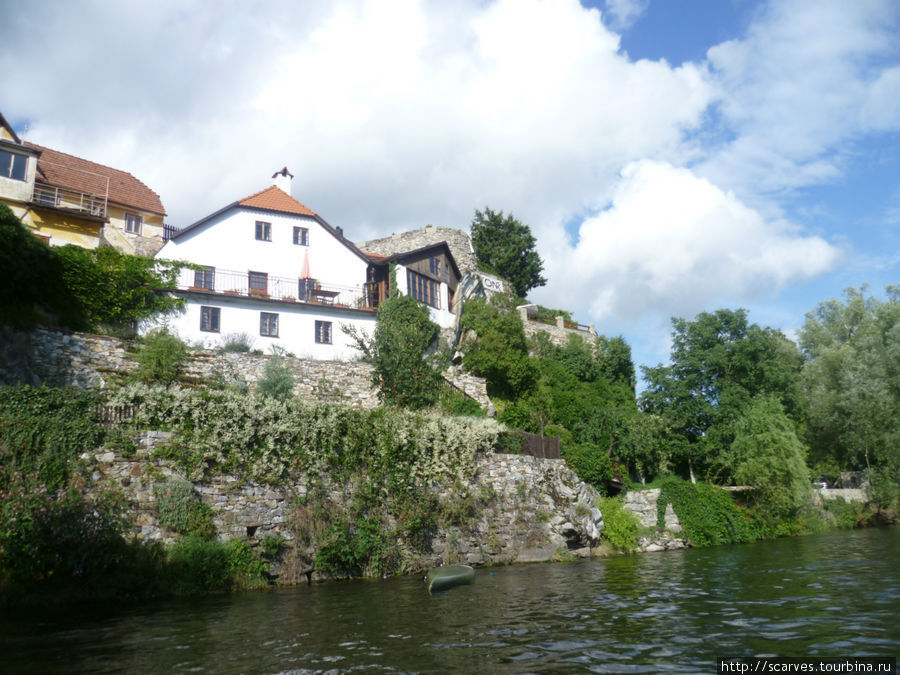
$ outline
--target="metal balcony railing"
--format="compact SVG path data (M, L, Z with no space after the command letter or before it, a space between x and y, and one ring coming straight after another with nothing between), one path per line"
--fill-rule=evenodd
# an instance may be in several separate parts
M107 199L105 195L95 195L57 187L35 184L32 199L33 204L69 209L99 217L105 217L107 213Z
M178 289L227 295L323 305L338 307L364 309L374 309L377 304L377 294L373 294L365 284L353 287L311 279L288 278L274 276L259 272L245 272L212 268L206 268L201 270L185 269L181 271L177 284Z

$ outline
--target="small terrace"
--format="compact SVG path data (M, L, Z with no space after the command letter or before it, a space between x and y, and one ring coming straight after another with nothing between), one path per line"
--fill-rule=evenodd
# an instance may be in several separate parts
M289 302L368 310L374 310L378 303L378 289L375 283L352 287L310 279L276 277L263 272L240 271L206 268L198 270L182 269L177 282L177 289L186 291Z
M69 210L100 218L106 218L108 214L109 177L73 167L41 159L38 167L46 176L48 183L35 183L31 201L37 205ZM68 184L75 187L62 187L51 184L56 182Z

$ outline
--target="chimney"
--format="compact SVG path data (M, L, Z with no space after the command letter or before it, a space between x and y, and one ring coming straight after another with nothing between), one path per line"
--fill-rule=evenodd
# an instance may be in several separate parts
M291 194L291 182L293 175L288 170L286 166L272 175L274 185L289 195Z

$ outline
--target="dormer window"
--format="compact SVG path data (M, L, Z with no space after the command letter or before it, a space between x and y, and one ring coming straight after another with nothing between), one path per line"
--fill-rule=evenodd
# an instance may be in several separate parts
M125 221L125 231L129 233L140 234L142 225L142 216L126 212L124 217Z
M255 240L271 242L272 241L271 232L271 223L260 221L256 221L255 226Z
M3 177L22 181L26 181L27 156L9 152L4 150L0 150L0 177Z

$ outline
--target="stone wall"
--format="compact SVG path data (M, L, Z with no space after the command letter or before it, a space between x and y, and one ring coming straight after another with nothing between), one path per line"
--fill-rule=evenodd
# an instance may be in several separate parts
M661 492L659 488L643 490L634 490L626 493L624 507L639 519L643 527L656 529L658 520L658 500ZM682 526L670 503L666 505L665 518L665 529L678 533L682 531Z
M566 346L570 335L576 335L592 344L597 336L593 325L589 325L586 330L566 327L563 317L556 317L555 325L548 324L536 320L528 314L527 306L518 307L526 338L530 338L538 333L543 333L549 336L551 342L559 346Z
M427 225L426 227L405 232L393 234L389 237L362 242L356 242L357 247L366 252L384 255L415 250L434 244L446 241L462 275L476 272L477 267L470 239L466 232L452 228Z
M675 536L682 532L682 527L680 521L674 511L671 503L667 504L665 512L664 530L657 529L658 515L658 501L661 490L657 489L637 490L628 492L625 497L625 509L637 517L642 527L653 529L651 533L638 536L638 552L655 552L688 548L690 544L688 539Z
M824 500L834 500L841 499L848 503L867 503L869 500L865 489L857 488L842 488L836 489L833 488L829 489L821 489L817 490L817 494Z
M604 526L601 513L595 506L598 495L594 489L580 481L562 460L547 460L524 456L494 454L477 456L475 475L465 487L471 495L479 495L479 508L470 524L440 529L432 539L431 552L423 562L427 565L462 562L475 565L549 560L565 551L570 555L586 557L596 552ZM278 535L290 541L294 535L288 523L294 498L306 496L309 485L303 477L278 486L253 484L225 474L212 481L193 486L211 510L220 540L243 539L255 545L266 535ZM154 487L182 475L165 460L153 457L153 450L170 440L167 432L144 432L139 435L136 454L128 458L107 450L81 456L92 469L92 478L97 485L115 484L132 503L137 537L146 540L172 541L175 535L159 528ZM458 488L434 487L440 500L458 498ZM332 486L330 499L347 499L345 486Z
M81 388L103 388L134 371L133 346L129 341L107 336L79 333L66 333L39 328L30 333L15 333L6 331L0 335L0 385L20 383L36 385L43 383L53 386L73 386ZM294 393L301 398L345 403L360 407L373 407L378 404L377 393L371 383L371 366L360 362L326 361L285 357L284 362L295 374ZM263 376L269 356L247 353L219 353L213 350L194 350L190 356L185 374L188 379L198 382L210 382L222 378L228 381L236 379L245 381L252 389ZM444 375L449 381L486 407L490 406L484 380L456 369Z

